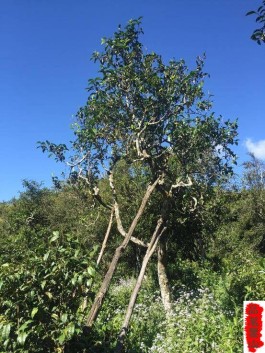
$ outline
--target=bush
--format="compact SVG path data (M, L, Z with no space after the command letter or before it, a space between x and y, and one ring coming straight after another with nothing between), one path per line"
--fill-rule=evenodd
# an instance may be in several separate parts
M78 240L69 234L64 243L60 243L59 232L54 232L48 243L48 250L44 245L31 254L27 261L17 265L10 263L5 263L0 266L0 313L0 348L0 352L31 353L63 352L66 343L82 330L83 321L86 311L85 298L90 296L89 290L95 275L93 256L95 249L88 254L84 253Z
M84 352L103 353L110 353L115 352L117 338L123 322L127 306L134 286L136 281L134 278L125 278L120 280L112 286L109 294L104 302L102 309L94 326L90 338L90 343L93 342L93 350L84 350ZM153 341L156 335L165 319L164 310L159 293L155 290L153 282L149 279L146 279L140 292L134 310L125 344L125 353L139 353L144 352L142 347L151 347Z
M187 291L183 290L179 297L173 304L174 309L169 320L165 322L163 326L154 339L152 347L143 349L142 352L155 353L170 353L174 352L191 353L229 353L227 352L239 353L242 349L241 334L242 320L240 320L241 314L237 312L225 313L222 309L221 305L215 299L212 293L207 288L194 291Z

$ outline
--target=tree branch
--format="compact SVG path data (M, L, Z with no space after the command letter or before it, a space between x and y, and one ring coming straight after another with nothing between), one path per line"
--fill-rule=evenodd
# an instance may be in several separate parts
M86 327L88 328L92 326L98 315L100 309L103 303L106 294L108 290L119 260L122 254L125 250L137 225L140 218L145 210L146 204L159 181L160 181L161 176L159 176L154 183L148 186L145 194L142 200L141 204L135 217L132 222L130 227L121 245L116 248L115 253L112 260L108 270L103 281L92 306L86 323Z
M97 260L97 264L98 266L100 262L103 255L104 251L106 247L107 242L110 232L113 221L114 209L115 208L112 208L110 216L110 218L107 230L103 241L102 246Z

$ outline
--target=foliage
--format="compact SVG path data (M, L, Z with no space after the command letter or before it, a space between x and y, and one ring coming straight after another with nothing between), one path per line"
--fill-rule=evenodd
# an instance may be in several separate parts
M102 38L103 51L94 53L92 58L99 66L99 76L88 81L88 97L86 105L77 112L77 121L74 125L76 138L69 148L65 145L56 145L47 141L38 143L42 150L54 155L56 160L67 162L70 167L70 181L74 182L79 181L104 208L109 209L114 205L118 206L124 228L128 229L137 211L147 185L159 177L161 179L156 189L161 195L153 195L154 202L150 199L151 206L148 212L154 211L146 229L139 223L136 231L141 230L140 237L146 241L150 240L150 229L153 229L160 214L165 214L163 210L168 209L166 219L172 214L172 220L167 219L168 234L172 236L173 229L179 228L182 239L189 242L183 235L182 223L186 222L193 225L193 229L201 227L204 204L213 196L211 188L224 181L232 172L231 162L235 162L235 155L230 148L236 142L237 122L224 121L222 117L215 117L210 99L203 91L204 80L207 75L203 72L204 58L197 57L195 69L189 70L184 61L171 60L168 64L164 63L160 55L153 53L147 54L139 38L143 32L140 19L129 21L124 30L120 26L113 38ZM112 180L109 185L107 179L110 175ZM103 169L107 174L102 176ZM172 240L178 239L173 235ZM72 151L72 157L68 157Z
M124 310L136 281L134 278L125 278L120 280L111 287L109 294L105 301L101 311L90 336L90 343L93 348L89 348L95 353L110 353L115 351L117 336L120 330L124 315ZM125 350L127 353L142 352L143 346L151 346L154 339L161 324L165 319L165 314L159 293L152 282L151 278L146 278L144 282L142 291L139 294L138 301L135 307L129 332L125 345Z
M258 247L260 236L257 229L257 215L253 206L257 203L262 206L262 201L264 186L261 179L262 163L251 158L245 165L244 189L216 189L214 195L204 210L202 230L210 240L205 248L205 258L187 256L176 247L170 248L168 260L168 272L172 286L173 312L171 321L166 321L152 264L138 298L125 346L128 353L177 351L181 346L184 352L218 352L240 352L242 345L242 300L263 300L265 263ZM119 268L116 277L116 283L112 287L92 332L85 339L82 335L82 328L85 311L78 309L84 297L77 289L76 296L72 296L75 287L71 281L75 272L82 274L86 268L93 265L89 252L77 240L64 231L50 243L51 237L34 242L22 259L6 265L8 254L1 253L1 287L0 291L1 319L1 352L55 352L110 353L114 351L116 339L123 317L125 307L135 280L129 278L133 261L132 253L128 252L128 264L124 261ZM51 190L44 193L48 199L52 197L54 208L49 208L49 217L56 223L56 214L61 215L66 211L65 216L57 218L57 226L61 229L67 229L67 211L65 207L76 193L72 190L65 189L53 194ZM7 220L12 229L12 220L18 219L10 216L12 212L17 212L20 206L13 209L14 204L23 205L25 215L27 207L37 206L38 200L26 203L22 193L21 199L8 203L1 204L1 221L3 231L7 229ZM126 199L127 192L141 193L140 183L122 172L117 187L124 200L125 209L130 206ZM79 225L88 222L87 232L97 229L91 222L99 210L92 209L81 203L70 204L74 213L78 212L83 220ZM152 211L159 199L154 198L148 209L145 220L152 219ZM192 218L194 223L192 227L182 226L182 234L196 232L196 219ZM10 255L14 251L16 243L15 236L6 243ZM96 235L100 235L101 228L99 232L91 235L87 234L85 244L91 244L90 238L96 243ZM45 228L41 218L36 218L35 229ZM41 289L41 283L48 274L46 289ZM65 340L59 343L59 337L65 333ZM44 255L50 250L50 256L44 261ZM145 231L144 221L138 231ZM85 271L86 280L92 277ZM52 292L52 299L44 293ZM74 322L75 332L70 332ZM69 228L73 222L69 217ZM119 165L122 171L126 166ZM105 260L109 258L108 249ZM79 255L74 255L79 248Z
M28 258L28 254L40 246L45 242L48 243L48 238L53 231L59 231L61 238L64 240L67 234L75 234L80 241L86 246L88 237L91 239L100 235L102 231L100 226L92 227L98 217L99 212L98 208L92 209L93 203L92 199L81 190L70 187L66 185L59 190L48 189L43 187L35 181L31 181L25 180L23 183L24 191L20 193L19 198L12 200L8 203L2 204L0 210L0 228L2 239L0 246L2 261L19 263L24 261ZM105 223L104 216L99 219L103 229ZM12 250L16 248L15 252Z
M92 58L99 66L99 76L88 81L88 101L79 111L75 125L75 140L70 145L41 142L40 147L54 156L57 161L66 162L70 168L69 178L64 184L55 179L56 189L50 190L33 181L24 181L25 190L18 199L0 205L0 228L2 239L0 246L0 352L23 353L61 352L68 353L114 353L118 334L123 323L124 313L136 281L133 275L139 272L146 249L130 241L127 247L122 249L123 257L118 266L97 319L88 332L83 329L95 292L100 287L99 278L109 267L113 254L127 235L139 207L150 184L156 185L133 232L135 239L147 245L161 215L167 229L163 236L166 258L165 263L172 294L172 312L167 316L161 300L156 270L157 255L151 260L137 300L124 346L127 353L174 352L240 352L242 345L242 300L247 299L263 299L264 285L264 165L252 156L245 166L244 182L239 189L225 184L232 173L232 163L236 161L231 146L236 143L237 123L215 116L210 99L202 90L206 75L203 70L204 58L198 57L194 70L189 70L183 60L166 63L155 53L146 53L139 39L142 33L141 19L129 21L125 29L119 28L112 38L102 39L103 51L94 53ZM95 271L95 249L90 246L102 244L113 207L115 213L106 248L96 276ZM119 221L125 232L120 232Z
M195 70L189 70L184 61L171 60L167 65L158 54L153 53L149 54L145 53L139 38L143 31L141 27L141 19L129 21L126 27L115 32L113 38L102 38L104 52L94 52L92 59L99 64L99 76L88 81L88 89L89 94L86 105L79 110L75 127L76 140L72 144L71 148L61 145L56 145L47 141L38 143L41 149L54 155L57 160L65 161L64 152L71 150L76 153L69 159L73 179L77 177L94 186L103 168L111 171L118 160L123 159L130 165L138 161L142 167L148 166L150 179L155 178L163 172L169 187L176 182L176 178L182 179L191 174L198 181L213 183L223 174L228 174L232 171L228 161L236 157L229 147L235 143L237 122L223 121L222 117L215 117L211 109L212 103L203 91L204 80L206 75L203 70L204 61L202 57L197 57ZM172 158L178 168L170 169Z
M2 263L0 269L0 305L1 309L0 324L1 329L0 342L1 352L63 352L65 344L75 335L81 332L85 310L84 299L90 296L89 292L95 273L93 257L95 249L86 254L82 249L81 245L75 237L68 235L65 242L61 242L59 232L54 232L47 242L32 251L28 260L19 264L7 263Z
M203 90L204 80L207 75L203 70L204 58L198 57L194 70L189 70L184 60L164 62L161 56L155 53L146 53L139 39L143 32L140 19L130 20L123 30L120 25L112 38L102 38L103 51L94 53L92 58L99 66L98 77L88 80L88 97L86 105L79 110L75 127L75 139L68 148L64 143L57 145L48 141L38 143L39 147L50 155L54 155L56 161L66 162L70 169L69 182L86 187L95 200L108 211L113 210L117 226L116 232L121 234L124 238L116 248L108 269L92 306L86 325L90 327L94 324L122 255L126 250L129 243L141 229L141 239L135 239L139 243L144 237L146 250L148 262L158 243L159 260L161 265L166 263L166 243L175 245L180 243L180 238L176 237L176 228L183 240L180 251L190 250L196 241L200 242L203 224L204 204L213 196L212 189L225 181L232 173L232 166L236 158L231 146L237 143L237 122L224 121L222 117L216 117L212 109L212 103ZM127 188L125 192L121 186L122 179L134 181L137 176L136 171L140 171L140 182L144 184L140 196L136 196L135 185ZM129 308L119 338L117 353L122 349L124 338L132 312ZM133 308L141 285L142 275L137 284L137 291L129 305ZM161 283L162 276L166 278L165 265L159 273ZM107 178L109 183L107 191L104 182ZM193 232L191 241L185 236ZM170 291L165 286L161 291ZM143 213L149 213L144 220ZM132 210L128 215L128 205ZM163 241L158 241L163 233ZM102 176L103 169L107 173ZM123 176L123 170L127 175Z
M197 279L196 285L191 278L183 285L179 285L174 289L173 311L168 321L165 316L160 296L148 279L144 281L143 289L140 294L134 312L130 329L125 345L125 353L169 353L181 350L185 353L230 352L236 353L242 351L242 302L228 304L235 292L228 291L229 278L223 277L208 268L199 267L195 264L181 264L192 271ZM131 279L125 279L112 287L108 297L105 302L90 337L90 348L84 352L107 353L114 352L116 339L124 314L124 309L135 280ZM251 271L253 278L253 284L257 279L257 272ZM241 282L241 274L237 281ZM210 285L211 289L202 285ZM238 296L242 288L238 288Z
M263 0L261 6L255 11L250 11L246 14L249 15L253 15L253 14L257 16L255 21L261 25L261 27L256 29L251 36L251 39L255 41L256 41L260 46L262 42L265 43L265 1Z
M206 353L219 352L223 353L232 352L234 353L242 351L241 334L242 318L239 312L234 315L226 315L219 303L209 289L202 289L198 288L194 291L188 291L184 289L179 295L178 299L173 304L174 310L169 321L161 325L158 333L150 348L143 350L143 352L168 353L180 351L184 353L198 353L202 352Z
M250 160L244 163L245 169L243 180L244 186L247 191L248 197L247 196L248 204L245 209L248 210L249 216L251 220L252 224L252 228L255 234L255 238L259 241L258 247L261 252L265 253L265 234L264 234L265 216L265 163L258 159L252 154L250 154Z

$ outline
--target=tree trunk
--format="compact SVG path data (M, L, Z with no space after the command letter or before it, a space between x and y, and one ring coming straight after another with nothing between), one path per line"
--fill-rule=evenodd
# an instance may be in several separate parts
M141 269L136 283L133 291L131 295L130 301L128 305L127 310L123 324L119 335L115 353L121 353L123 349L124 345L124 341L128 330L129 324L138 294L142 284L147 265L157 246L157 244L162 234L166 230L166 226L162 228L163 222L162 218L160 218L157 223L156 229L153 234L147 250L145 256L143 260Z
M169 316L172 310L171 296L168 278L166 272L166 244L164 239L163 238L160 242L158 249L158 260L157 264L158 278L160 289L162 301L166 314L167 318Z
M119 260L122 254L126 248L135 229L137 225L140 218L145 210L146 204L155 188L160 179L159 177L153 184L148 186L147 190L142 200L142 202L136 215L130 226L129 230L120 246L116 248L115 253L112 260L108 270L103 281L92 306L86 323L86 327L89 328L92 326L98 315L100 309L102 305L106 294L109 288L111 280L116 269ZM115 200L114 209L115 207L115 212L119 212L119 208L117 203Z

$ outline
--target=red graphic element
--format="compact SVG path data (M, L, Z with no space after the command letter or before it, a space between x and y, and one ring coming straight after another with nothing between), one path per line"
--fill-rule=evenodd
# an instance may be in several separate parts
M251 352L255 353L257 349L257 348L261 348L264 344L264 343L265 342L261 341L262 331L262 315L263 309L259 304L255 303L250 303L248 304L247 304L245 312L246 312L245 329L245 335L248 347L249 352Z

